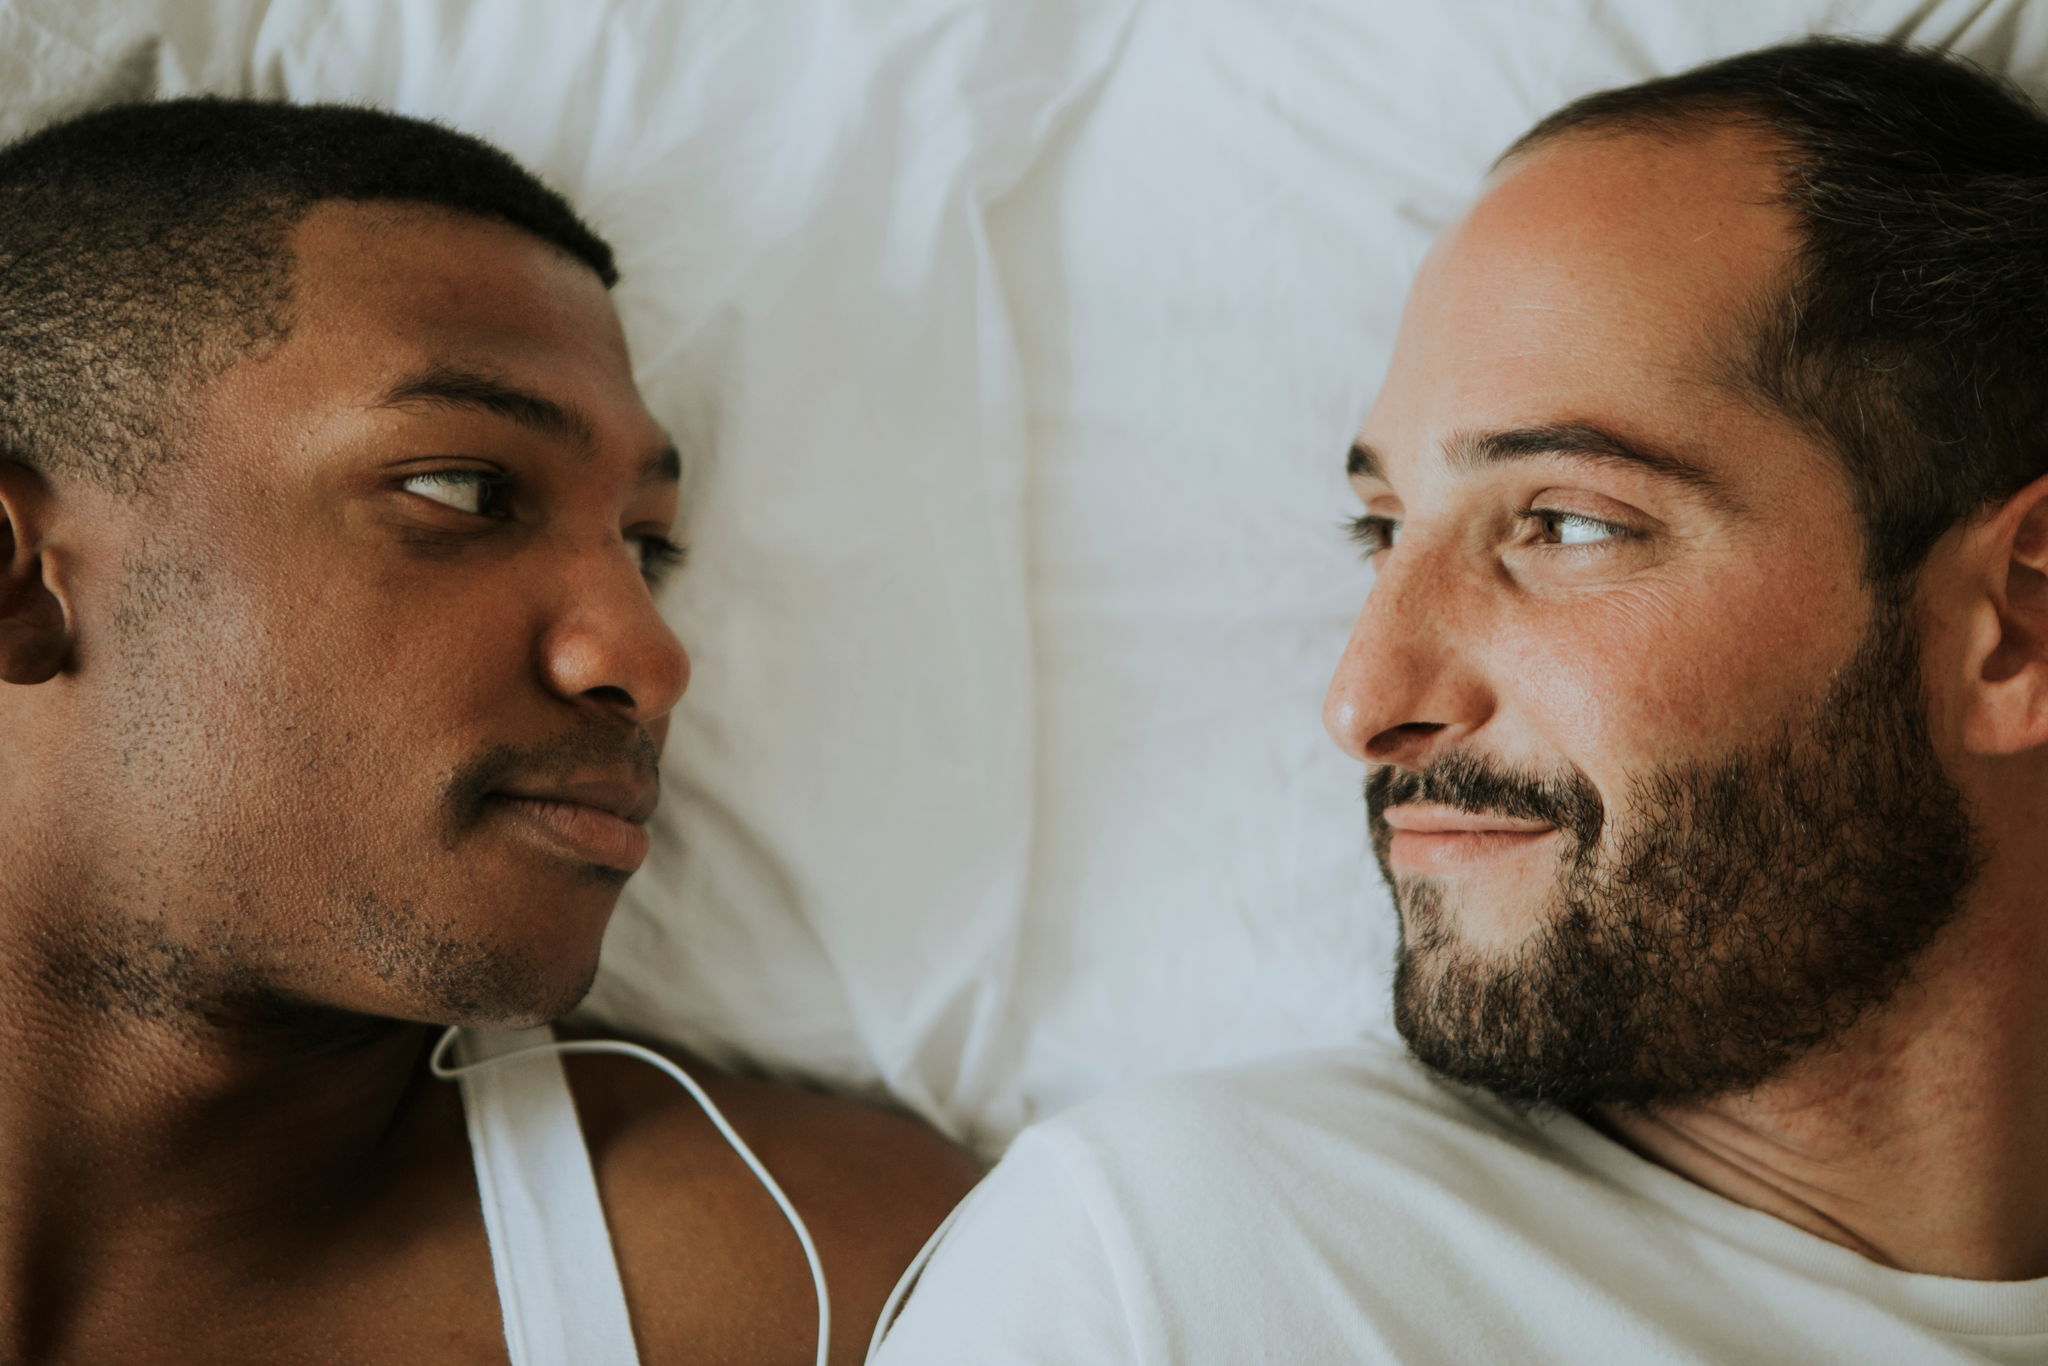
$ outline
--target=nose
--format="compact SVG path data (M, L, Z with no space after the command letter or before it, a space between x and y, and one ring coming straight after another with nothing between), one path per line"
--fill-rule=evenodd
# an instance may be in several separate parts
M549 688L565 700L650 727L662 721L681 699L690 677L690 661L680 642L661 615L639 569L613 545L603 553L579 558L578 568L566 575L560 608L542 635L539 667Z
M1468 666L1458 633L1461 610L1452 567L1409 553L1406 543L1382 554L1373 583L1327 691L1323 712L1324 726L1339 748L1361 762L1417 769L1454 747L1486 722L1493 712L1494 698L1479 673Z

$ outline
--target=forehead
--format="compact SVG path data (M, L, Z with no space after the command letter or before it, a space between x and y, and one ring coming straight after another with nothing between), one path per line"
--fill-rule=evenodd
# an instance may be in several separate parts
M366 343L469 345L576 353L623 364L626 346L607 292L589 267L564 251L512 225L422 204L328 202L313 207L292 229L294 327L315 336L344 332Z
M1412 290L1385 385L1364 436L1395 467L1410 453L1439 449L1456 433L1579 421L1644 437L1766 420L1738 393L1732 374L1747 323L1786 286L1798 242L1792 214L1775 202L1780 183L1772 144L1755 132L1724 128L1675 139L1632 134L1568 134L1502 166L1473 207L1433 246Z
M661 444L659 429L645 410L632 379L626 342L608 293L594 272L577 258L511 225L423 205L333 202L314 206L291 231L293 263L289 332L280 344L229 370L198 405L199 422L223 416L241 433L260 439L264 416L286 430L376 404L395 382L424 371L448 369L482 374L587 414L603 435L634 445Z

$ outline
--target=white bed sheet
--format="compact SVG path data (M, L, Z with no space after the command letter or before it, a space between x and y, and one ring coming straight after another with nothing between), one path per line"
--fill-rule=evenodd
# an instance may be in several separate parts
M363 100L443 119L501 142L571 195L621 251L620 301L651 405L685 445L694 561L664 601L698 665L670 753L655 856L627 893L594 1009L617 1022L780 1073L887 1090L990 1151L1033 1116L1145 1074L1346 1039L1383 1025L1392 924L1366 855L1357 773L1320 735L1317 702L1366 580L1335 532L1347 505L1340 460L1383 365L1407 272L1504 143L1566 98L1818 28L1949 44L2048 90L2048 7L2023 0L1351 0L154 0L15 0L0 7L0 130L145 88Z

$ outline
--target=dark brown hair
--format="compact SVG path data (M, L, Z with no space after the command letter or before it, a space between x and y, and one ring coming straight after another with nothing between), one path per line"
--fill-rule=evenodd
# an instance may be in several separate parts
M558 196L501 150L437 124L367 108L202 98L110 107L50 126L0 150L0 455L57 477L82 477L134 489L168 453L179 413L196 387L252 349L287 332L291 273L288 233L310 207L327 200L396 201L431 205L510 223L581 259L609 286L617 279L612 252Z
M1677 75L1587 96L1546 117L1508 149L1504 160L1569 134L1638 133L1678 138L1716 124L1748 124L1768 134L1782 149L1783 203L1798 217L1803 243L1792 286L1754 319L1736 378L1746 389L1827 441L1847 470L1865 524L1870 577L1893 590L1907 584L1941 534L2048 472L2048 120L2019 90L1952 55L1868 41L1817 37L1720 60Z

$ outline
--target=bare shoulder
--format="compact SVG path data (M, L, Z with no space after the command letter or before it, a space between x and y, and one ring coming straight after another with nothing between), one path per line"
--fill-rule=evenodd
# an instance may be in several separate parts
M776 1206L685 1090L657 1068L630 1058L599 1055L567 1059L568 1073L592 1158L644 1361L811 1362L815 1332L814 1295L799 1244ZM859 1363L872 1324L895 1281L930 1233L981 1175L973 1159L926 1125L903 1112L764 1080L734 1076L664 1048L706 1091L788 1195L816 1239L833 1298L833 1362Z

